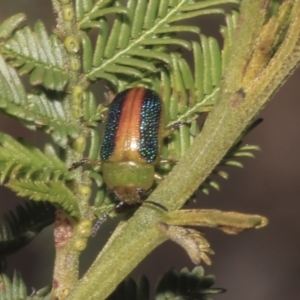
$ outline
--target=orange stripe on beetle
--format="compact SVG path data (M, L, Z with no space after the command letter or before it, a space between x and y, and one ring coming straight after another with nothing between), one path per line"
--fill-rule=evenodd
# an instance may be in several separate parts
M134 160L132 161L143 163L143 159L139 152L139 143L141 135L140 131L141 115L141 111L143 98L145 94L145 89L134 88L134 89L129 90L123 103L122 112L120 116L119 125L117 131L116 131L114 152L110 158L110 161L117 160Z
M149 89L141 88L132 88L119 93L112 102L109 109L100 153L103 169L103 178L108 187L113 190L119 200L131 204L141 201L141 195L151 188L154 182L155 166L159 164L162 145L163 141L164 121L164 112L163 103L158 94Z

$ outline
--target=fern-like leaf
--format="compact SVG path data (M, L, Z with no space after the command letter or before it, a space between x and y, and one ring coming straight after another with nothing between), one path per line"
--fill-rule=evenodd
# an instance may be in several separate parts
M222 9L209 7L229 1L209 1L201 2L186 0L164 1L160 5L158 1L152 1L143 0L139 1L128 1L126 10L116 1L97 1L92 5L88 5L84 6L85 1L78 1L79 12L78 13L78 19L82 29L99 28L99 32L96 43L95 50L91 51L92 43L87 40L87 36L83 36L83 53L93 53L93 56L83 54L83 65L86 66L85 71L89 79L93 80L101 78L106 80L117 86L118 90L123 89L127 85L121 82L123 78L128 82L137 80L145 77L145 73L149 72L153 74L157 72L156 63L162 63L170 64L172 60L170 56L167 52L169 45L176 45L190 50L192 46L190 42L182 39L174 38L174 34L184 31L198 33L200 30L192 26L182 26L175 23L183 20L210 13L223 13ZM110 31L107 19L104 16L103 10L115 11L118 15ZM231 3L237 3L237 0L232 0ZM118 79L115 74L119 74Z
M172 269L164 274L159 281L156 289L155 298L157 300L173 299L180 300L209 300L209 295L218 294L225 292L225 290L220 288L211 288L215 281L213 275L204 275L204 269L200 266L199 266L190 271L186 268L182 269L179 273ZM150 300L150 292L148 279L143 275L137 282L129 278L120 283L116 289L106 300L122 300L126 299L135 300Z
M212 173L212 175L216 175L223 178L224 179L228 179L229 175L226 171L224 171L222 167L227 166L232 166L236 167L241 168L243 167L243 163L236 159L243 157L254 158L255 156L252 151L259 151L260 147L256 145L247 145L249 144L244 145L238 144L233 147L225 156L221 161L216 168ZM220 191L220 187L216 180L212 180L211 176L206 179L202 185L201 184L200 190L206 194L209 194L209 191L208 186Z
M55 142L64 148L67 146L68 136L74 139L78 137L79 127L77 123L73 122L69 122L66 114L66 110L63 105L61 95L57 93L53 93L52 98L54 99L49 99L50 94L48 92L48 96L42 92L36 95L30 94L28 97L29 110L36 116L34 120L36 125L40 127L48 133L50 133Z
M43 85L47 88L59 91L63 91L65 86L68 81L70 76L65 67L65 62L67 58L66 51L63 45L55 35L48 36L45 27L41 21L38 21L35 25L33 32L28 26L16 31L12 38L7 41L2 48L2 52L8 60L10 60L13 66L17 67L20 75L30 73L30 83L34 85Z
M47 182L27 179L14 180L12 179L5 185L15 192L19 196L23 197L27 197L32 200L39 201L48 201L59 205L73 217L79 217L79 209L78 205L77 200L72 193L68 187L61 181L51 181Z
M55 154L54 149L49 145L46 146L45 153L29 144L24 141L20 142L5 134L0 132L0 182L3 183L6 179L27 178L32 178L42 180L46 182L52 179L56 180L63 177L67 172L67 167Z
M170 136L168 144L168 154L164 158L170 157L176 160L180 159L192 143L194 138L200 131L197 119L199 115L209 112L213 107L218 96L219 92L219 87L224 69L225 69L229 46L221 50L216 39L212 37L207 37L201 33L198 40L191 41L194 64L192 68L180 52L174 52L170 54L171 61L170 68L161 68L160 79L158 80L153 76L151 77L155 90L161 91L162 97L165 103L166 111L167 126L170 127L180 123L184 123ZM225 45L232 44L232 33L236 26L238 14L234 11L225 17L227 23L230 24L230 30L226 28L222 29L225 36ZM218 189L218 184L214 181L207 181L208 184ZM197 2L200 6L204 3Z
M225 16L227 27L222 27L222 32L224 36L224 47L221 51L216 39L212 37L207 37L203 34L199 35L199 41L196 40L192 41L192 49L194 61L194 72L184 57L178 53L171 53L172 62L170 70L166 69L162 71L161 76L162 81L161 84L163 92L163 97L166 102L166 107L169 107L168 116L168 125L170 126L179 122L185 122L191 120L197 114L210 111L212 108L218 95L219 87L223 72L226 65L229 46L232 42L234 29L235 31L238 15L235 11Z
M262 122L262 119L258 119L252 123L249 127L243 134L242 138L231 148L212 173L212 175L216 175L224 179L228 179L229 175L226 171L222 170L224 166L232 166L242 168L244 164L238 158L246 157L251 158L255 158L254 151L260 151L260 147L257 145L243 144L242 139L257 126ZM209 194L209 186L217 190L221 190L219 184L213 179L209 176L200 187L201 191L206 194Z
M4 274L0 274L0 284L2 288L0 290L0 299L10 300L17 299L27 299L27 288L19 272L14 272L13 280L12 281Z
M46 145L45 153L25 142L20 143L8 135L0 132L0 178L2 183L8 178L6 186L10 188L20 196L29 198L36 201L49 201L59 205L73 216L79 215L77 202L72 193L62 180L69 179L66 165L55 155L55 152L51 145Z
M66 116L65 109L62 103L61 94L57 93L48 93L48 96L44 93L40 91L38 94L30 94L27 96L25 89L15 69L8 65L0 55L0 110L18 119L26 126L31 129L40 128L51 134L53 138L60 146L64 148L67 146L68 136L75 138L78 136L78 124L69 122ZM96 119L93 115L88 117L93 121Z
M215 281L214 276L210 275L204 275L204 271L203 267L199 266L194 268L191 272L186 268L182 269L179 273L172 269L165 273L162 277L157 286L155 299L160 300L166 299L199 300L210 300L209 296L215 294L219 294L225 292L225 290L220 288L211 288Z
M0 299L3 300L49 300L50 298L50 289L49 287L45 287L35 292L28 296L27 292L27 288L23 279L20 273L15 271L13 276L13 280L11 281L8 276L4 274L0 274Z
M10 212L3 217L2 222L2 231L0 235L0 257L4 257L13 253L17 251L26 245L44 228L54 222L54 218L55 208L52 204L45 202L41 202L27 201L22 205L19 204L16 208L16 213Z

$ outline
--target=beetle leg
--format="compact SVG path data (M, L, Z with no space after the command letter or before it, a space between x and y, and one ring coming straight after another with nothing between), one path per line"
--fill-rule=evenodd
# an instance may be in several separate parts
M151 201L147 201L143 203L146 204L151 204L165 211L166 212L168 212L168 209L164 206L163 205L156 202Z
M162 164L174 164L175 165L178 161L178 160L170 158L171 159L163 159L159 161L160 166Z

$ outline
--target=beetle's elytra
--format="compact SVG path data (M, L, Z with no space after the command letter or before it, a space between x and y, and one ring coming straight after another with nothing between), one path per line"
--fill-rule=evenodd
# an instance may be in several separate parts
M104 182L115 194L118 200L129 204L133 204L141 201L142 195L151 188L154 182L155 166L159 165L164 129L164 109L162 101L157 93L149 89L136 87L124 91L118 94L112 102L109 109L104 132L100 155Z

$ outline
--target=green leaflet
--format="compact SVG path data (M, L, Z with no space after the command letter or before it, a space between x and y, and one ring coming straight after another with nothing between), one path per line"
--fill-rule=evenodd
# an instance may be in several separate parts
M6 179L25 178L33 178L47 181L52 179L56 180L63 177L67 173L67 169L64 163L55 155L48 155L43 153L42 151L23 141L22 143L17 141L8 135L0 132L0 180L2 184ZM47 146L47 151L49 154L49 146Z
M239 16L238 12L233 10L231 14L226 14L225 18L226 24L226 26L221 26L221 27L220 31L223 37L224 42L222 52L222 71L224 72L226 64L228 63L228 59L229 49L232 45L233 44L234 34Z
M48 132L50 132L54 140L65 149L68 140L68 136L75 138L78 136L78 124L73 121L73 123L69 122L62 102L61 95L52 93L52 100L47 97L45 93L41 92L37 94L29 94L27 95L24 87L15 69L7 64L0 54L0 110L18 119L26 126L31 129L41 128ZM40 77L36 74L40 72L44 73L44 68L36 67L33 72L34 76L38 81ZM47 77L54 73L51 70L44 75ZM33 62L30 67L30 68L34 66ZM21 69L24 70L22 66Z
M181 25L180 25L171 26L163 28L159 30L158 29L158 33L172 33L187 32L199 34L200 32L200 28L196 26L192 26L188 25L187 26Z
M79 210L77 200L72 193L62 181L51 181L47 182L35 180L25 179L16 180L12 179L5 185L15 192L19 196L23 197L27 197L32 200L39 201L48 201L52 203L60 205L64 210L68 212L70 216L79 217Z
M170 55L169 55L165 53L153 50L144 49L138 48L134 48L128 51L128 53L129 55L147 58L149 59L153 59L155 61L161 61L167 64L171 64L171 60Z
M66 70L66 65L65 63L67 59L66 51L63 45L55 35L48 35L42 22L38 21L35 25L33 32L28 26L15 32L12 38L7 41L2 48L3 54L11 63L11 64L19 69L20 74L30 73L30 84L37 85L42 84L47 88L59 91L63 91L65 86L69 79L70 71Z
M86 122L87 125L92 127L96 127L98 125L98 121L102 119L101 114L103 112L108 109L107 108L97 107L96 102L95 96L90 92L88 93L84 93L83 96L83 117Z
M128 10L124 7L118 6L120 7L114 7L104 8L100 10L98 10L90 14L89 17L91 20L96 19L100 17L104 16L108 14L116 14L114 13L121 14L127 14Z
M102 16L113 13L127 13L127 12L126 8L121 6L117 3L117 5L112 5L117 1L115 0L99 0L92 3L92 1L88 0L78 0L76 4L77 6L77 20L82 24L91 20L96 19Z
M7 65L2 56L0 54L0 92L1 90L0 97L0 108L4 110L12 107L21 106L21 105L26 106L27 102L27 98L25 90L22 83L19 78L15 70L11 66ZM23 110L24 114L26 114L24 108ZM17 116L17 114L13 116Z
M59 94L54 95L54 99L50 100L44 93L41 93L37 95L28 95L29 111L35 115L35 124L42 128L46 132L50 133L55 142L64 148L67 146L68 136L73 138L77 138L79 130L78 124L74 122L69 122L67 117L65 108L61 99L59 99Z
M19 25L21 23L26 19L26 15L22 13L17 13L19 14L16 14L3 21L0 25L0 39L4 39L10 37L10 36L12 33Z

